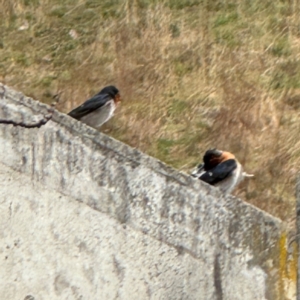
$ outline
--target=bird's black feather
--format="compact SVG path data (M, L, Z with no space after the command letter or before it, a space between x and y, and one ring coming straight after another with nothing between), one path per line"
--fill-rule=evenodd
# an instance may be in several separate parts
M102 91L101 92L91 98L85 102L80 106L79 106L67 114L76 119L79 119L88 114L107 104L110 101L114 99L110 96L111 95L104 93L106 94L101 93Z
M229 159L219 164L215 167L201 175L199 178L201 180L212 185L216 184L221 181L225 179L228 176L237 168L237 164L236 160L232 159Z

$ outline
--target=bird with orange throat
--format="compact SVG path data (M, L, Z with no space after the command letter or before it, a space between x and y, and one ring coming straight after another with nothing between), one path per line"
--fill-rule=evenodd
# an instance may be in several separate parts
M230 194L239 183L246 177L252 177L255 175L244 173L242 166L233 154L229 152L223 151L216 149L210 149L205 152L203 159L203 163L199 164L195 170L191 174L192 176L197 178L209 184L220 188L222 192L226 194Z

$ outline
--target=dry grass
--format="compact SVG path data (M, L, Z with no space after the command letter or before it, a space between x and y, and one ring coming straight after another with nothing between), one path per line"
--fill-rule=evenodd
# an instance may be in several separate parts
M235 193L247 201L285 220L293 218L295 202L295 178L300 160L300 145L298 140L300 103L300 36L299 11L297 1L255 1L145 0L68 0L26 0L20 1L0 0L0 81L14 87L35 98L49 103L56 91L63 90L62 99L59 109L66 112L86 99L107 84L115 84L121 90L124 101L117 114L103 129L106 133L156 157L175 167L188 172L201 158L204 151L209 147L216 147L234 152L249 173L255 173L255 179L245 181Z

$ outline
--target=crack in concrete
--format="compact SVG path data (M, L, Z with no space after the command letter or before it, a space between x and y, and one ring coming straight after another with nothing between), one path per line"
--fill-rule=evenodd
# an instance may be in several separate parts
M20 122L10 119L0 119L0 124L6 124L10 125L17 126L30 129L31 128L39 128L44 125L46 124L52 119L54 111L58 102L59 102L59 97L60 93L58 93L58 94L54 96L55 101L51 104L51 108L49 109L48 110L48 114L44 115L42 114L43 118L38 121L30 123L25 123L27 122L21 121ZM0 98L4 98L6 91L5 87L1 84L2 91L0 91ZM24 105L22 102L20 104ZM23 95L22 100L24 97Z
M0 119L0 124L10 124L14 126L17 126L25 128L39 128L47 123L52 117L53 113L50 114L42 117L44 118L42 119L37 122L29 124L27 124L24 122L19 122L12 120L10 120Z
M216 295L216 299L219 300L223 300L223 296L222 281L221 269L220 262L220 254L216 254L215 256L214 265L214 283Z

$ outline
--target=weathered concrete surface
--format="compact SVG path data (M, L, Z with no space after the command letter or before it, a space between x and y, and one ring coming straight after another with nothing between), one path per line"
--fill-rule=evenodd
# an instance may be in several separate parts
M295 299L296 275L296 255L287 251L286 229L279 220L233 197L224 197L218 190L170 168L162 163L92 129L56 111L52 115L49 108L6 87L0 86L0 182L1 270L0 299L25 299L29 294L38 299L175 299L258 300Z

